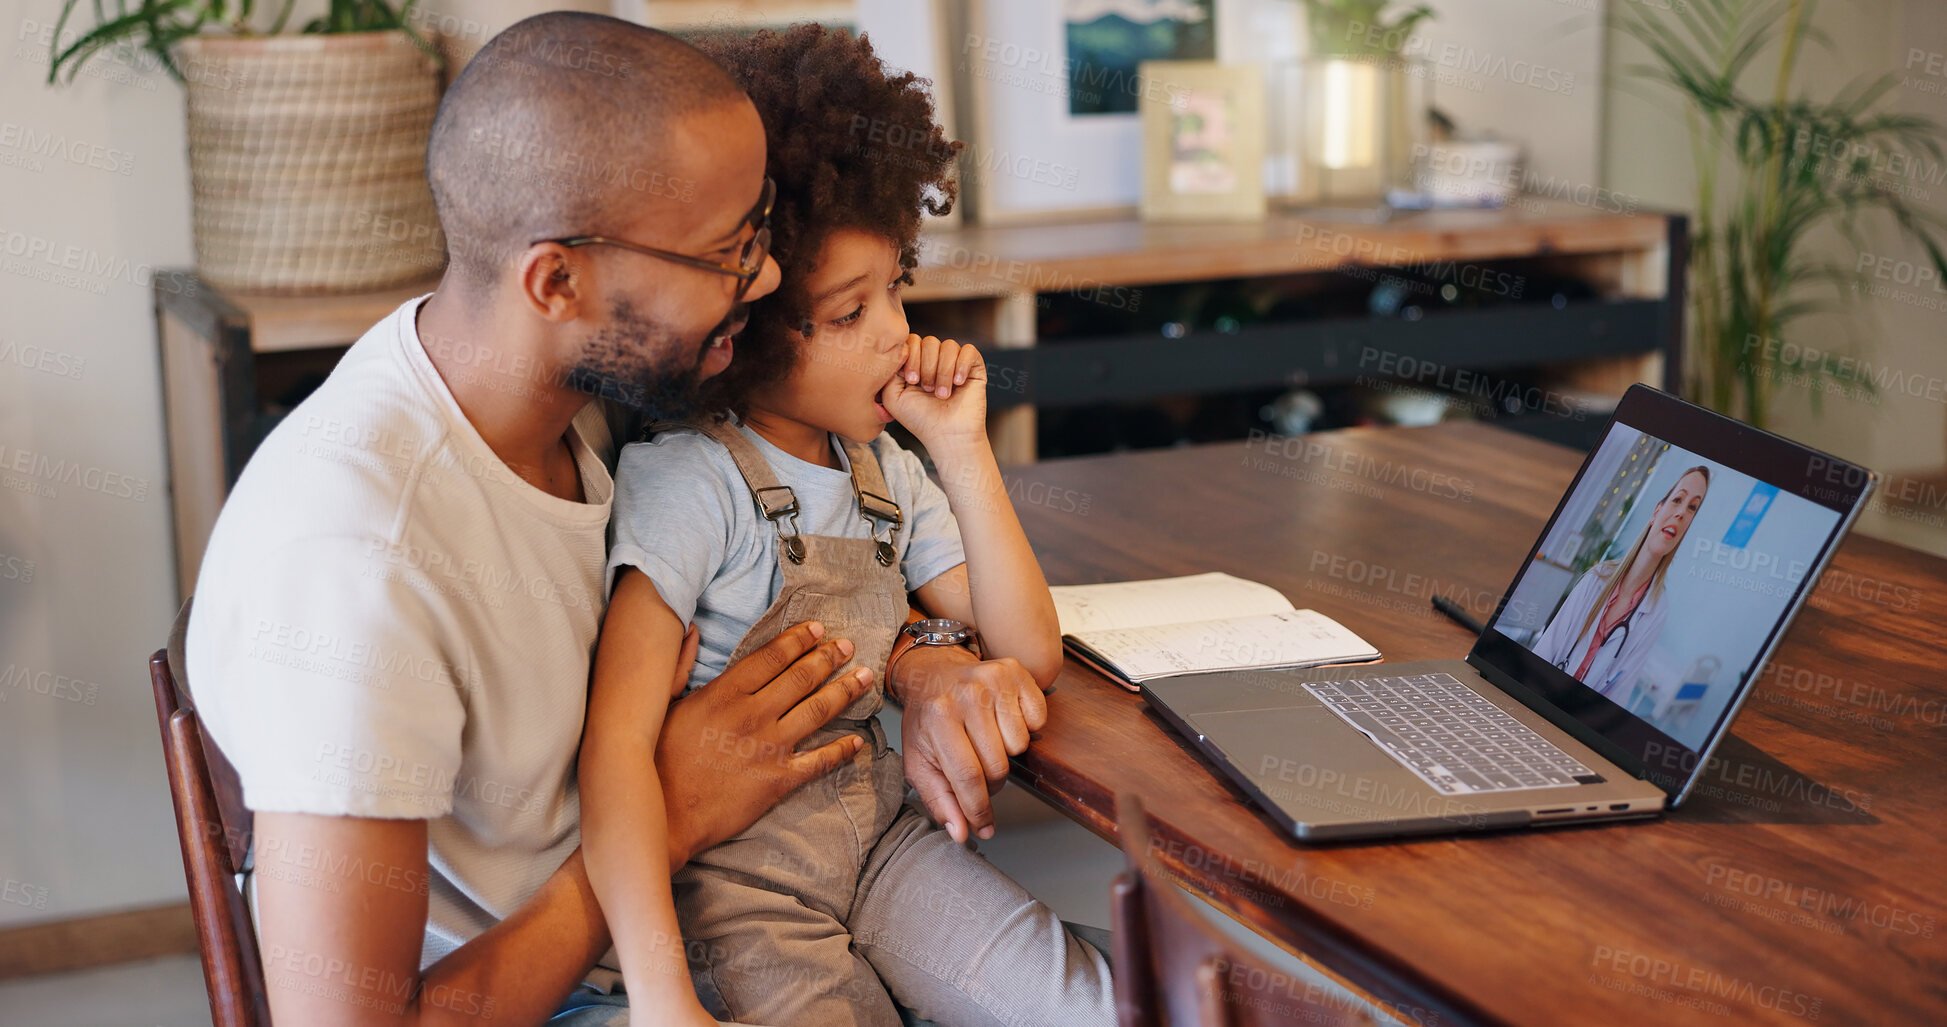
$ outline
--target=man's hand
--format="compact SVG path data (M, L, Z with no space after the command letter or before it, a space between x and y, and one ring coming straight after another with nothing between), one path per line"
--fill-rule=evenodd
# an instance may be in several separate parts
M958 842L964 843L971 834L987 839L994 833L990 796L1007 778L1010 756L1027 751L1031 734L1046 724L1047 706L1041 688L1019 662L1010 658L982 661L960 647L920 646L907 651L895 664L897 691L904 703L901 731L905 774L934 818Z
M836 668L852 657L852 642L842 639L821 641L824 626L809 622L793 626L669 708L657 744L655 762L663 786L672 871L681 868L693 854L740 833L795 788L848 762L864 742L852 734L801 754L795 747L869 689L875 673L866 667L827 682Z

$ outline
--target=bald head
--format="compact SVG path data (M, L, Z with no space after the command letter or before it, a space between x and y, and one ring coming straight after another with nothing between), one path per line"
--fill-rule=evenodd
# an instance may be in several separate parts
M451 256L449 273L474 287L488 289L533 241L576 234L609 232L655 203L687 203L696 185L680 173L683 156L671 146L673 128L692 117L748 100L723 69L686 43L666 33L607 16L574 12L551 12L524 19L498 34L472 59L444 97L430 137L426 170Z

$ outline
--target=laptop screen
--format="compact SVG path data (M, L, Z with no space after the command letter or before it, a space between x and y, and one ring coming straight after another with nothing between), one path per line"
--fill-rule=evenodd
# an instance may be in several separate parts
M1618 762L1670 789L1694 775L1838 538L1870 477L1868 472L1692 407L1665 426L1634 392L1584 465L1474 650L1526 687L1623 751L1631 760ZM1697 438L1681 437L1694 412L1721 423ZM1823 488L1821 459L1842 470L1839 483ZM1652 407L1679 402L1654 392Z

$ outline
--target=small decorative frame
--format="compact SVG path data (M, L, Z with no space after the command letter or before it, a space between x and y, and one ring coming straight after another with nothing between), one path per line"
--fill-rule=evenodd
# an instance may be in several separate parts
M1140 101L1144 153L1141 213L1145 220L1254 220L1264 216L1266 205L1263 177L1264 149L1264 95L1261 69L1254 65L1226 65L1215 62L1143 62L1142 77L1159 88L1145 89Z

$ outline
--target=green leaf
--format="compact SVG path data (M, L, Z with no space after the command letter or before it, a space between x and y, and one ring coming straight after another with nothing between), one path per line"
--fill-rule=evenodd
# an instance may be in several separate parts
M58 51L50 60L48 83L55 84L57 75L64 66L69 70L67 80L70 84L82 65L97 53L122 41L140 38L147 45L159 36L167 35L175 30L163 20L197 4L201 0L145 0L137 10L99 24L66 48ZM180 72L165 55L164 64L170 73L180 81ZM73 6L71 0L63 12L62 23ZM58 25L53 47L59 48L60 35ZM202 20L199 16L191 23L199 28Z

